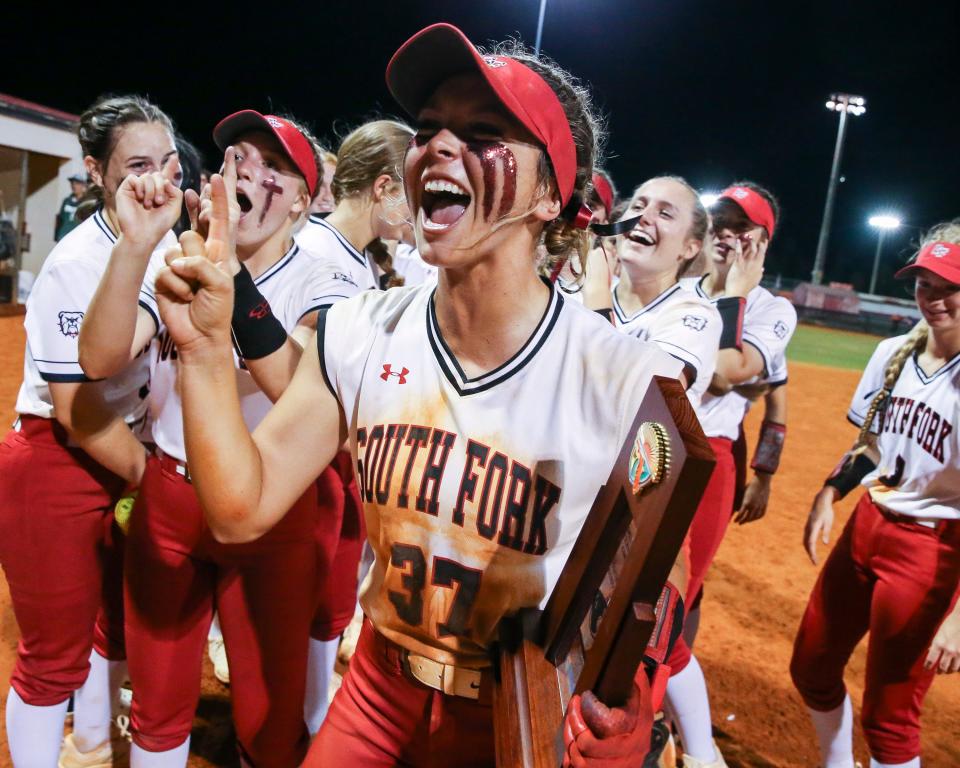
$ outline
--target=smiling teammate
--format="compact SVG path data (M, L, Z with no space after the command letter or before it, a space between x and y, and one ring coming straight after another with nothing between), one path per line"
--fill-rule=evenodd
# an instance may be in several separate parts
M418 131L404 162L404 180L424 259L440 267L438 286L370 292L334 305L318 325L317 355L305 355L290 387L251 437L228 378L230 282L215 264L228 256L229 232L212 230L205 254L174 259L158 279L164 318L184 358L182 388L188 450L208 521L221 539L239 542L254 540L278 522L292 501L348 438L364 498L368 532L376 557L361 597L368 618L346 676L305 764L422 765L441 760L447 765L489 765L494 760L488 647L500 618L546 599L653 375L678 376L682 365L653 346L617 333L600 317L564 300L535 274L536 247L542 237L550 253L561 256L585 243L577 214L592 170L597 141L585 94L560 70L516 49L500 49L484 58L456 28L437 24L416 35L397 52L388 69L388 85L406 110L417 117ZM576 723L567 742L567 761L590 766L601 754L629 762L645 752L650 736L649 692L641 675L632 708L621 717L622 732L599 739L588 725L604 707L588 694L582 704L587 723ZM556 408L568 399L581 405L559 421Z

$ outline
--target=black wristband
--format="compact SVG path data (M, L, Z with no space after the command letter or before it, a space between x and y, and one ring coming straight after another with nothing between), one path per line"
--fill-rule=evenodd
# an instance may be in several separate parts
M612 324L614 323L613 310L610 308L600 308L593 311L603 317Z
M865 453L861 452L852 457L847 456L829 478L825 481L824 485L834 487L839 493L839 498L843 498L852 490L857 487L865 476L875 469L876 465Z
M240 270L234 277L234 305L231 325L234 344L238 354L245 359L258 359L268 356L282 347L287 339L287 333L280 321L275 317L268 302L259 291L246 267L241 264Z
M722 320L722 330L719 345L719 349L734 348L742 351L742 340L743 318L746 302L744 297L723 297L718 300L716 305Z

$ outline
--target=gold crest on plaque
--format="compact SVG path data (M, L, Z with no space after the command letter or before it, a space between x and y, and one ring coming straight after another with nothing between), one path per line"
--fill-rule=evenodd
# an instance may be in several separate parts
M631 450L629 465L629 478L634 495L639 495L645 487L657 484L664 478L669 468L670 455L668 434L663 426L657 422L643 422L639 428Z

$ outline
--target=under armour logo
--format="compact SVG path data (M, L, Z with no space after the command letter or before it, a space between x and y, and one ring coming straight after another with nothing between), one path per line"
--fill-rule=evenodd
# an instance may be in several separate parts
M782 321L777 321L773 328L774 333L779 339L783 339L789 334L789 330L788 326Z
M266 120L271 127L276 128L280 128L284 127L283 122L276 118L272 116L267 116Z
M741 187L737 187L733 189L732 194L734 197L741 200L746 198L749 194L747 190Z
M406 378L410 371L406 367L402 367L400 371L398 372L393 371L391 364L383 364L383 372L380 374L380 378L385 381L388 381L391 376L398 378L401 385L406 383Z
M684 326L697 331L702 331L705 327L707 323L706 318L694 315L684 315L682 321Z
M949 249L946 245L938 244L931 250L931 254L936 257L943 257L949 253Z
M263 319L271 313L271 309L269 303L265 299L248 312L248 314L251 319Z
M486 64L492 68L497 68L501 67L506 66L506 61L498 57L492 56L484 56L483 59Z

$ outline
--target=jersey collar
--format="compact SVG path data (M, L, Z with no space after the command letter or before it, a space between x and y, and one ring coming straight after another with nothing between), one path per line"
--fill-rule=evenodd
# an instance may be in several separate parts
M258 287L264 283L279 272L289 264L299 252L299 246L294 242L285 254L276 262L254 280L254 282Z
M612 289L612 299L614 311L617 319L621 325L629 323L644 314L652 310L670 298L673 294L682 289L679 283L675 283L664 291L648 304L632 315L628 316L622 307L617 296L616 288Z
M117 238L113 233L108 223L102 215L102 208L96 211L93 215L93 219L96 225L107 237L112 244L116 244Z
M436 317L434 304L436 289L434 288L429 297L427 312L427 335L437 361L445 377L461 396L470 395L490 389L517 373L531 361L542 347L556 324L564 303L555 287L545 280L550 290L549 301L542 317L531 335L518 352L507 361L493 370L474 378L468 378L443 338Z
M325 229L332 234L353 259L366 268L368 266L365 252L360 252L330 223L316 215L311 215L309 219L311 223L315 224Z

